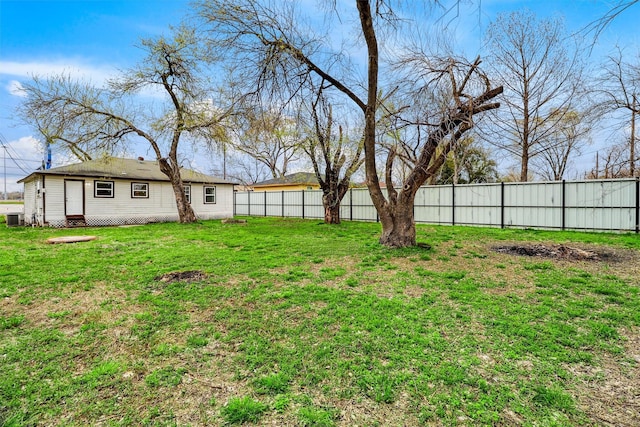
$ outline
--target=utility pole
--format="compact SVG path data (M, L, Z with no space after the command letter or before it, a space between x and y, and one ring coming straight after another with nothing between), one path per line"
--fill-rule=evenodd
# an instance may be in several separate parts
M637 107L637 101L635 93L633 95L631 113L632 113L631 120L631 126L630 147L630 176L635 178L635 126Z
M5 202L8 198L7 191L7 184L6 165L7 149L6 145L3 145L4 151L3 164L4 184L4 191L3 193L4 197Z
M226 144L227 143L223 142L223 179L227 180L226 179L227 177L226 168L226 163L227 151Z
M4 181L4 198L5 202L8 199L7 194L7 184L6 167L7 147L3 143L4 153L3 161Z

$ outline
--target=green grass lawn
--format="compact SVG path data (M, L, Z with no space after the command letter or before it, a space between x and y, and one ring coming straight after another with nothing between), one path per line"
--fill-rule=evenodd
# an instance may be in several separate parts
M247 224L222 224L217 220L188 225L162 224L123 228L88 228L68 230L0 227L0 425L213 425L239 424L320 426L479 425L638 425L640 377L640 237L622 235L451 227L418 226L418 240L432 247L391 250L378 245L379 224L356 223L328 226L314 221L250 218ZM604 261L591 262L516 256L491 251L492 246L514 243L562 244L605 253ZM46 238L87 233L99 238L85 243L49 245ZM197 280L166 280L176 271Z

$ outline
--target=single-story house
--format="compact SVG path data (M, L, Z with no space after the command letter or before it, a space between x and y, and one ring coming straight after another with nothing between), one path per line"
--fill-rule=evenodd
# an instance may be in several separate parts
M317 178L314 173L299 172L282 177L261 182L252 185L253 191L273 191L316 190L320 188Z
M24 183L24 220L26 225L61 227L76 225L101 226L111 225L142 224L154 222L170 222L179 220L174 193L168 177L161 172L157 161L107 157L34 172L17 182ZM188 199L198 219L213 219L233 216L233 187L235 183L183 168L181 174Z

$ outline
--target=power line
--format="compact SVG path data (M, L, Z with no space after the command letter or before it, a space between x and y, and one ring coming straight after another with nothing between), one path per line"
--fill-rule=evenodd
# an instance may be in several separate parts
M19 160L25 162L38 163L39 165L42 161L43 160L38 160L25 158L15 157L16 160Z
M29 173L25 168L26 166L27 170L29 168L25 164L21 165L16 159L17 155L14 150L14 154L12 154L9 149L11 147L3 144L3 148L5 149L5 154L8 155L11 160L13 160L14 164L24 173L28 175Z

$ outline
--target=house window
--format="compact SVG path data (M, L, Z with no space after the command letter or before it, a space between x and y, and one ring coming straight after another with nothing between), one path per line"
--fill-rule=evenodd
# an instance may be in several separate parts
M149 184L145 183L133 182L131 185L131 197L134 198L148 198L149 196Z
M191 186L189 185L185 185L184 188L185 197L186 197L188 203L191 203Z
M114 198L114 181L100 181L94 180L94 198Z
M207 204L212 204L216 203L216 187L214 186L205 186L204 189L204 203Z

